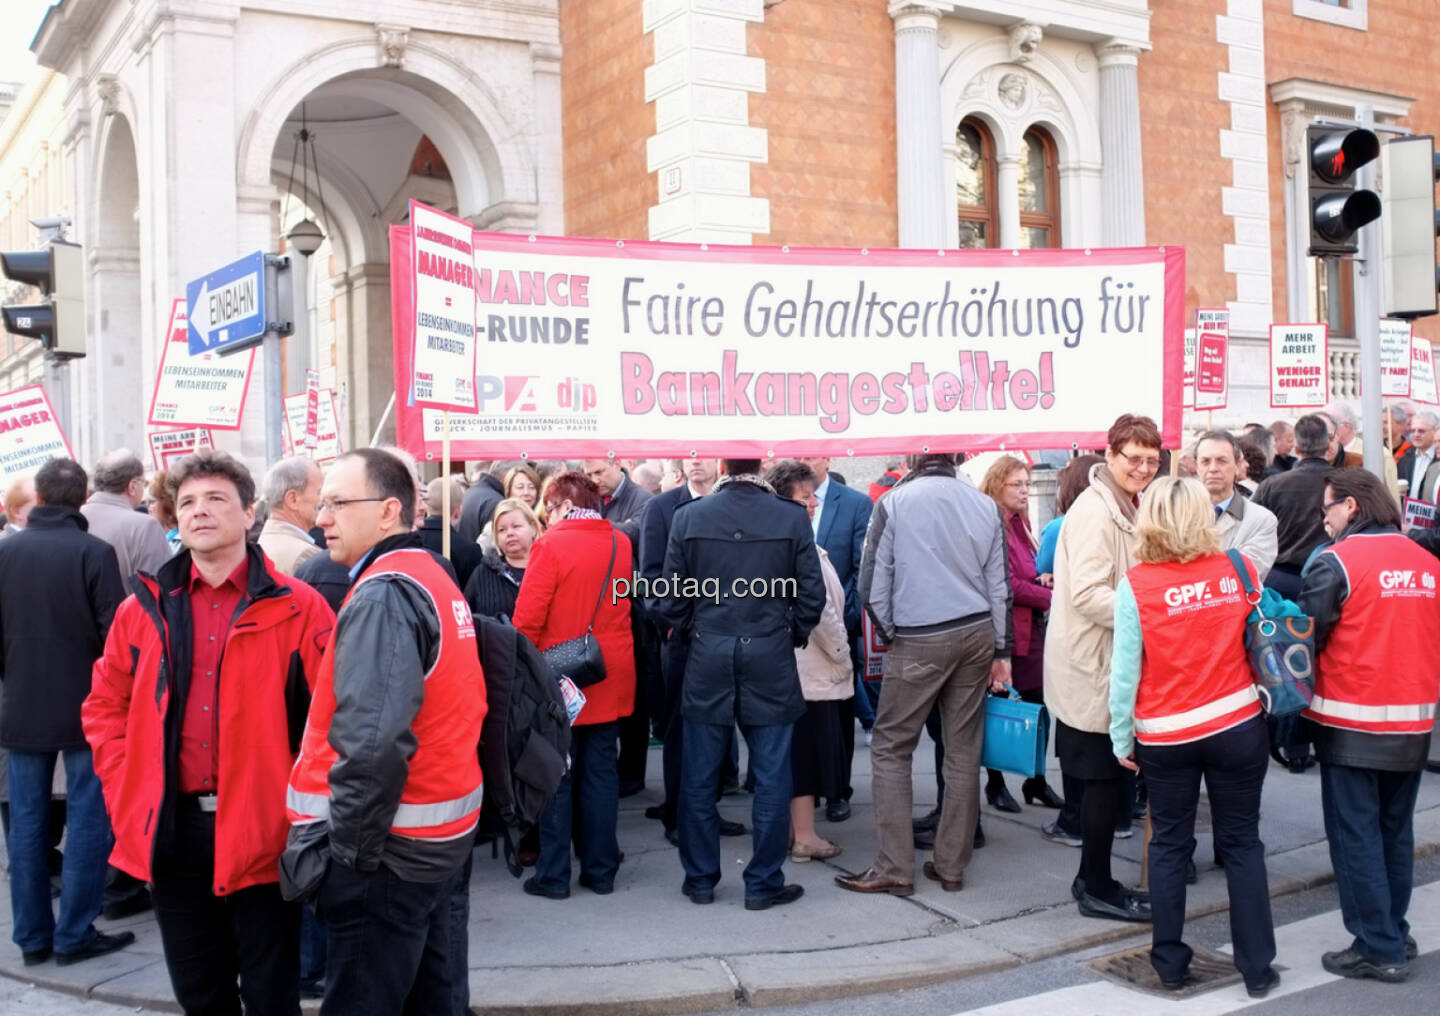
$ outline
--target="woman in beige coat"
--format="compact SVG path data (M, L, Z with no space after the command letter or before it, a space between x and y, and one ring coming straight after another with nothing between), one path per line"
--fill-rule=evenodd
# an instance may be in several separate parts
M806 647L796 649L796 661L807 712L795 723L791 746L792 794L790 807L792 834L790 860L797 862L831 858L841 853L841 847L820 837L815 828L815 808L820 797L835 801L846 786L846 772L839 702L854 695L853 673L847 634L843 619L844 589L824 549L817 546L827 597L820 621L810 634ZM792 459L778 462L765 477L778 494L804 504L812 515L817 504L814 494L817 479L808 466Z
M1084 784L1081 798L1082 862L1072 889L1083 915L1129 921L1149 921L1149 899L1122 886L1112 877L1110 860L1125 773L1112 754L1109 736L1109 667L1113 640L1115 587L1134 563L1133 546L1138 497L1159 469L1162 439L1152 419L1125 414L1108 431L1106 461L1092 468L1090 486L1075 499L1061 528L1055 559L1053 596L1045 646L1044 679L1045 704L1056 720L1055 743L1063 774Z

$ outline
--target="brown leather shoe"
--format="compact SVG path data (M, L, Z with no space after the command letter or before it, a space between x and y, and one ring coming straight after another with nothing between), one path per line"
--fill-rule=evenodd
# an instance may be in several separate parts
M841 888L860 893L886 893L897 896L906 897L913 895L914 887L911 882L887 878L876 872L874 868L869 868L857 875L847 876L836 876L835 881Z
M952 880L943 878L936 869L933 861L925 861L923 867L923 873L927 878L939 882L943 890L947 892L957 892L963 890L963 877Z

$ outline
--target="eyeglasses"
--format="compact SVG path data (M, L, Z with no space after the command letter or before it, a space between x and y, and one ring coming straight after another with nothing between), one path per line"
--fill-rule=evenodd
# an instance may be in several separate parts
M1330 509L1347 501L1350 498L1347 496L1322 504L1322 517L1327 514Z
M368 497L362 498L341 499L337 498L318 501L316 514L323 513L337 514L340 509L355 503L376 503L391 500L386 497Z
M1033 486L1030 480L1020 480L1018 481L1008 481L1003 485L1006 487L1016 489L1023 489L1028 490Z
M1132 469L1145 469L1151 471L1159 470L1161 459L1157 456L1145 456L1131 455L1126 453L1120 452L1121 457L1125 459Z

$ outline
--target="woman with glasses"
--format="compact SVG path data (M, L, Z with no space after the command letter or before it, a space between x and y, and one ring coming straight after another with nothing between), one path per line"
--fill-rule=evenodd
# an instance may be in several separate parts
M601 497L597 484L582 473L568 472L555 476L545 491L545 511L550 524L545 536L534 544L515 606L514 625L542 650L584 635L591 625L603 657L605 678L584 688L585 704L572 723L572 765L540 819L540 852L535 875L522 885L527 894L558 900L570 896L572 840L580 863L579 884L601 895L612 893L620 861L617 833L619 787L617 767L618 720L634 711L635 672L629 598L615 596L616 581L630 581L634 563L629 539L600 515Z
M1012 625L1014 642L1012 660L1012 685L1026 702L1042 703L1045 619L1051 603L1051 589L1039 582L1035 562L1037 543L1030 525L1028 507L1031 483L1029 466L1019 458L1003 454L993 462L982 479L981 490L997 503L1004 521L1012 596ZM1003 812L1018 813L1021 809L1009 792L1000 770L987 770L986 797L990 805ZM1041 774L1022 783L1022 794L1027 804L1037 803L1047 808L1061 808L1064 803Z
M1440 643L1433 635L1440 627L1440 568L1433 557L1399 532L1401 519L1391 495L1374 475L1356 467L1326 473L1323 499L1309 510L1320 510L1326 534L1335 542L1316 555L1303 574L1298 607L1315 622L1315 695L1304 715L1312 722L1321 778L1323 815L1344 924L1353 939L1348 947L1321 955L1323 969L1338 976L1396 982L1407 979L1418 948L1405 917L1413 885L1414 838L1413 817L1440 694Z
M1178 991L1188 983L1192 950L1183 940L1187 879L1202 775L1208 792L1215 840L1225 859L1234 960L1252 997L1263 997L1280 981L1271 964L1276 954L1263 844L1259 836L1261 792L1269 760L1269 738L1245 651L1244 636L1251 607L1231 557L1221 551L1209 495L1198 480L1162 477L1145 490L1135 523L1135 556L1141 561L1122 578L1114 596L1114 638L1109 693L1110 738L1114 755L1122 766L1144 772L1154 828L1149 850L1150 896L1154 920L1151 962L1165 988ZM1240 558L1252 589L1260 580L1252 562Z
M1056 551L1052 601L1044 655L1044 701L1056 721L1055 744L1063 773L1081 783L1081 862L1072 890L1083 916L1129 921L1149 921L1149 899L1117 882L1111 874L1111 853L1122 800L1122 782L1127 772L1112 754L1110 737L1109 680L1114 627L1115 586L1136 561L1133 550L1138 497L1160 469L1162 439L1152 419L1124 414L1109 428L1105 461L1091 468L1090 485L1076 498L1061 529Z

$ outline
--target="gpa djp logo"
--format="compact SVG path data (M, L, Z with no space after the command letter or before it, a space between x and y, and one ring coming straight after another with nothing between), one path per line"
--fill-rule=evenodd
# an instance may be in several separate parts
M457 637L462 639L469 638L475 638L475 631L473 619L469 606L465 600L452 600L452 613L458 629Z
M541 380L539 376L506 376L476 375L476 395L479 413L541 413L538 393ZM556 382L553 400L548 401L544 411L587 413L596 409L598 402L596 386L577 377L565 377ZM546 381L546 393L550 390Z
M1238 591L1238 582L1235 578L1226 576L1213 583L1207 580L1173 586L1166 589L1164 593L1164 600L1167 605L1173 608L1199 604L1211 599L1218 595L1231 595Z
M1436 590L1436 580L1433 573L1426 571L1396 570L1382 570L1377 577L1382 591L1412 591L1417 590L1432 591Z

